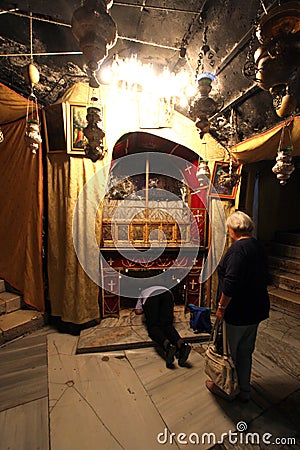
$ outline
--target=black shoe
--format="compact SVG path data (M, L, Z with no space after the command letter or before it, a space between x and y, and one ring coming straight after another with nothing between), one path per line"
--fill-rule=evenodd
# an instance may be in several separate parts
M187 360L189 356L191 350L191 346L189 344L185 343L183 343L179 349L179 353L178 362L179 366L183 366Z
M166 366L168 367L172 366L173 362L174 362L176 350L176 346L172 345L173 344L168 344L165 351Z

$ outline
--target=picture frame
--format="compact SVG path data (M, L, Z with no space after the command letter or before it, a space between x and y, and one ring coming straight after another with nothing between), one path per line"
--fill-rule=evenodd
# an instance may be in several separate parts
M242 168L242 164L236 163L232 163L232 173L237 179L236 183L228 184L221 183L222 176L229 174L230 162L216 161L214 167L210 187L209 195L212 197L218 197L222 199L235 199L238 187L240 180Z
M68 129L69 133L69 138L68 153L79 154L84 154L84 150L87 140L83 133L83 129L87 126L86 116L87 112L87 109L86 105L74 104L69 104L69 117L70 117Z

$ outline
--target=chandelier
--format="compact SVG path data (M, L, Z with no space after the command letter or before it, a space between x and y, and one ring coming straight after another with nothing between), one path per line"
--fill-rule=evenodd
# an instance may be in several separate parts
M264 7L265 14L255 28L256 36L260 45L255 52L251 55L254 42L254 34L251 40L244 69L244 75L251 80L256 82L261 89L269 91L273 98L273 104L277 114L280 117L286 117L290 115L295 111L297 104L297 92L299 88L300 35L300 3L296 1L291 1L271 9L268 13Z

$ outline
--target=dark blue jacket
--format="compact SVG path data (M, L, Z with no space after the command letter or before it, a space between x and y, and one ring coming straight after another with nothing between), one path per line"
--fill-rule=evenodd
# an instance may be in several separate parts
M268 276L267 257L261 244L254 238L245 238L234 242L228 250L218 267L219 282L217 300L219 301L222 291L226 295L232 298L225 311L224 318L227 323L235 325L246 325L255 324L269 317L270 302L267 290Z

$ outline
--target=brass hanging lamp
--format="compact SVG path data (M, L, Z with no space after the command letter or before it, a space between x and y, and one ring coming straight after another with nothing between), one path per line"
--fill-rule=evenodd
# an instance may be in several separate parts
M244 75L252 81L255 81L260 88L267 91L272 95L274 108L279 117L287 117L295 112L297 105L297 98L299 94L300 27L300 5L299 1L289 1L274 7L267 11L262 0L260 0L264 10L264 14L256 26L250 42L249 48L244 68ZM255 52L253 51L255 35L260 45Z
M103 129L103 108L101 103L100 86L94 86L93 88L90 83L88 93L89 97L87 103L87 116L86 114L87 126L83 130L84 136L86 137L87 141L84 148L86 157L90 159L94 162L100 159L101 160L103 159L107 151L104 144L105 133Z
M189 115L195 122L197 129L199 129L200 138L202 139L205 133L209 132L210 126L209 118L213 116L220 108L220 105L212 98L209 95L212 89L212 84L216 78L214 74L204 70L204 59L207 59L211 68L214 68L214 54L208 44L206 35L208 26L204 27L203 39L203 43L198 56L198 63L195 74L195 78L198 88L198 93L191 103L189 109Z
M108 49L109 49L115 45L117 38L117 28L115 23L111 16L108 13L108 9L112 6L113 2L112 0L85 0L82 5L74 11L71 22L72 32L75 38L79 43L80 48L87 63L89 69L93 74L99 67L99 66L106 57Z

